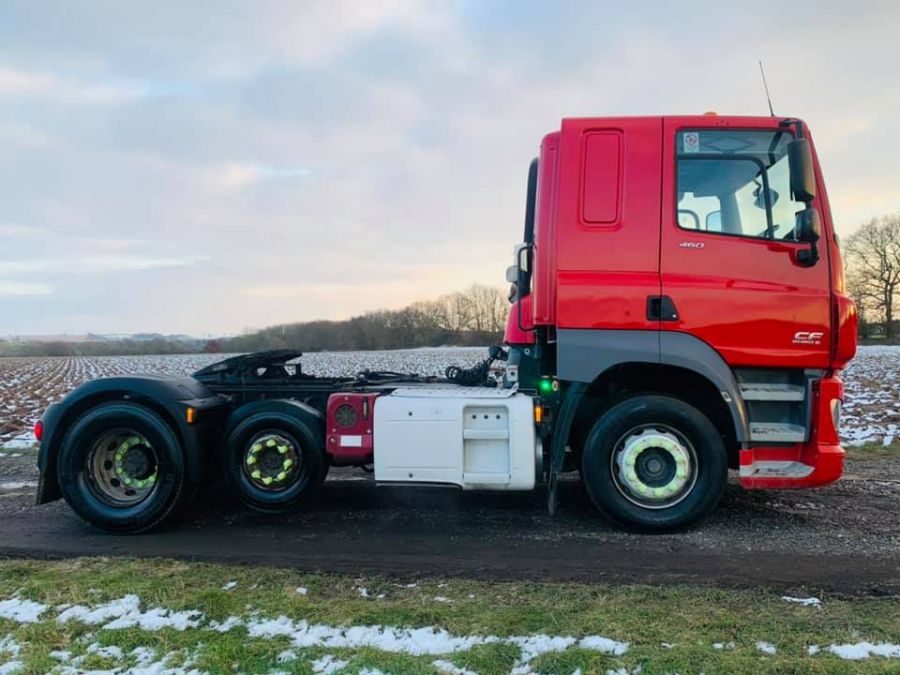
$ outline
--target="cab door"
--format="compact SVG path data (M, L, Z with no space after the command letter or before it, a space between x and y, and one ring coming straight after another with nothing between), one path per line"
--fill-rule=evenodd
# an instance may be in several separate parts
M786 147L794 136L774 118L734 118L708 117L698 126L698 118L666 118L663 123L663 170L660 266L663 299L672 304L674 310L663 317L662 330L686 332L710 344L731 366L804 367L822 368L829 366L830 286L827 257L823 249L820 261L809 267L800 252L810 249L810 244L796 241L794 230L795 214L806 206L791 198Z

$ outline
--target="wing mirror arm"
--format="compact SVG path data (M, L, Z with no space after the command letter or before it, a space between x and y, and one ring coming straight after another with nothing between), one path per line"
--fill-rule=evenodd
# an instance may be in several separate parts
M532 330L524 327L522 319L522 298L527 295L529 290L528 286L529 282L532 252L532 245L528 243L524 243L517 246L515 252L516 263L514 267L516 272L516 315L518 328L523 332L528 332Z

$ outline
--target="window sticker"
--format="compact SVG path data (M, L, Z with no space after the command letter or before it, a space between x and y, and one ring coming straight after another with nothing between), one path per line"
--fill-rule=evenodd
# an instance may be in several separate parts
M687 132L683 134L683 153L698 153L700 145L699 133L695 132Z

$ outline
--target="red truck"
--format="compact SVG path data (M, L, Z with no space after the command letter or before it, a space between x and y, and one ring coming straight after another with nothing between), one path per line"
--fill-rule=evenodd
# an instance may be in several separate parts
M183 379L153 375L107 378L86 383L46 410L35 431L40 441L38 503L64 498L81 517L109 531L138 532L158 526L184 507L195 488L221 477L242 502L268 513L293 509L323 481L330 466L370 466L379 485L448 485L481 490L546 490L549 508L555 511L557 480L565 472L578 471L593 502L606 517L626 527L650 531L673 530L694 523L715 508L732 468L746 489L812 487L838 480L844 467L839 428L843 389L839 374L856 352L856 309L845 293L841 257L819 163L806 126L799 118L707 116L567 119L544 139L529 171L524 238L506 275L513 287L505 342L475 369L450 368L444 378L365 372L349 378L322 378L304 374L296 351L265 352L229 358ZM490 365L505 360L502 378L490 377Z

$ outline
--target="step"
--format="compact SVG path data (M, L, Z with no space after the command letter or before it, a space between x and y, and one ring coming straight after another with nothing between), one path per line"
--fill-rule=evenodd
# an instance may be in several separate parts
M750 431L751 441L755 443L763 442L772 443L797 443L806 441L806 431L803 425L784 423L756 422L750 422Z
M798 385L775 383L741 383L740 387L743 398L750 401L803 401L805 398L805 387Z
M743 478L769 478L800 479L808 477L813 471L814 467L798 461L785 461L757 460L753 464L740 466L740 476Z

